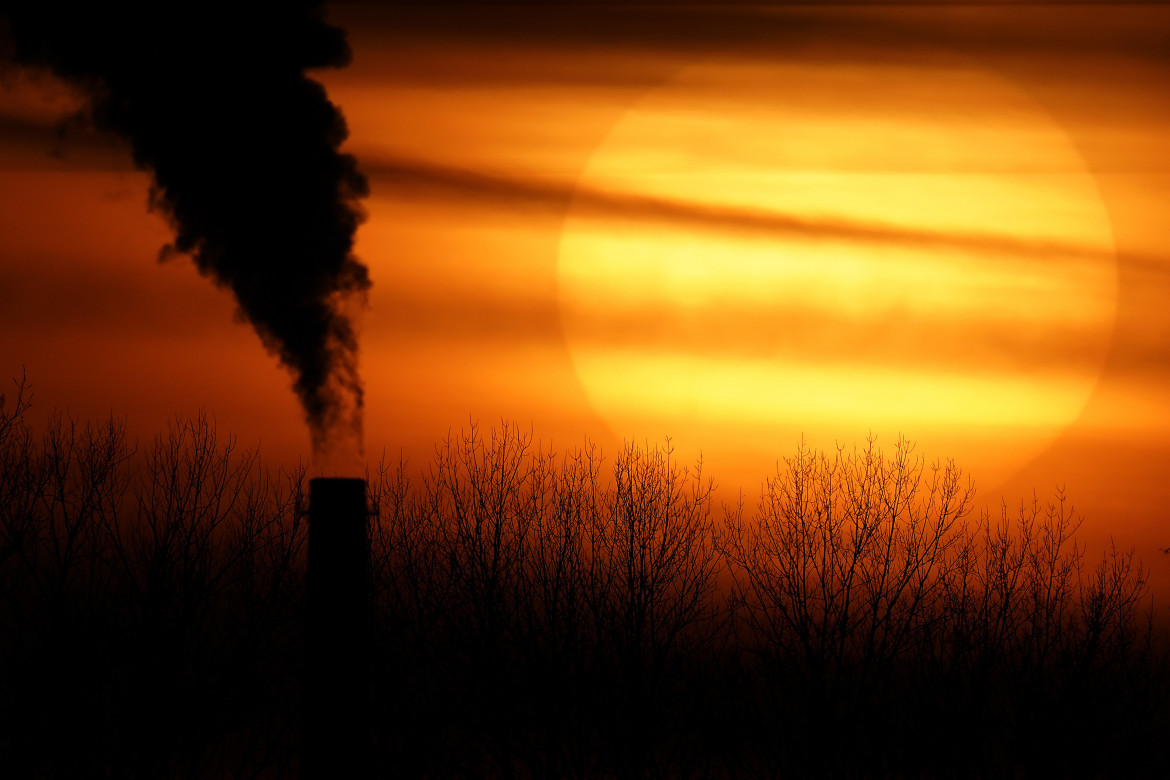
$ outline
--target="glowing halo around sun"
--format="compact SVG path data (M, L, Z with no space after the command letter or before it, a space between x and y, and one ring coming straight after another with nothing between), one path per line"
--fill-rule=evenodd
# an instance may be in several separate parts
M708 62L687 69L631 107L600 143L583 171L561 238L557 277L562 322L577 373L592 405L618 437L659 441L665 436L703 456L725 483L760 479L803 438L816 448L861 442L871 433L889 447L903 433L928 457L954 457L985 489L1008 477L1078 417L1095 388L1110 342L1116 307L1117 275L1111 227L1094 180L1062 127L1020 89L991 73L961 68L864 68Z

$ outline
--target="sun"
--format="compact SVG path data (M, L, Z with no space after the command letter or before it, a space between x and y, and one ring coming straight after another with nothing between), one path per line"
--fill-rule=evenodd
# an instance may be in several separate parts
M817 448L906 435L929 457L954 457L986 485L998 484L1076 420L1096 386L1112 336L1118 276L1111 227L1094 179L1063 128L1020 88L992 73L966 67L866 68L709 62L690 67L644 97L618 121L594 152L578 182L579 198L563 226L558 265L560 311L575 367L590 402L618 436L657 440L668 434L733 473L761 476L802 437ZM586 193L644 205L627 211L586 209Z

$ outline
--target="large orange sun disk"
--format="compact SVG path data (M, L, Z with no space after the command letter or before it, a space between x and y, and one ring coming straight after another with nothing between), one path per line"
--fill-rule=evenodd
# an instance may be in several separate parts
M558 265L562 319L577 372L592 404L618 436L657 440L668 434L694 454L701 448L718 475L749 488L803 437L816 448L855 443L872 434L889 444L904 434L928 457L954 457L985 487L994 487L1037 454L1078 417L1097 384L1115 318L1117 275L1111 227L1093 178L1066 133L1019 88L992 74L965 68L897 69L706 63L689 68L631 108L596 149L579 182L579 188L683 204L694 220L629 218L574 209L564 225ZM776 229L745 230L721 217L737 213L783 216ZM828 229L802 235L783 226L792 218Z

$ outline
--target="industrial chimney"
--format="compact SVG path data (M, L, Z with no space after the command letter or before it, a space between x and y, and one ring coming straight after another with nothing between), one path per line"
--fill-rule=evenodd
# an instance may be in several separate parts
M302 778L361 778L370 776L370 708L368 679L371 641L370 550L365 480L356 478L317 478L310 481L309 540L306 583L305 672L303 691L301 773Z

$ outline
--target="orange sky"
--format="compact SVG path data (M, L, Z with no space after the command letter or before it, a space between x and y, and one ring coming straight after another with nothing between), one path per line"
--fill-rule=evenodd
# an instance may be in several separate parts
M990 505L1066 485L1091 537L1131 546L1165 579L1170 531L1170 243L1164 204L1170 201L1170 9L1150 5L905 7L863 3L855 6L569 8L475 5L421 9L337 5L330 18L349 30L354 64L319 76L350 124L348 145L372 183L357 247L375 282L361 326L368 454L402 450L420 464L443 435L469 421L515 420L563 448L591 436L612 452L623 437L673 440L685 459L702 452L717 482L752 496L775 459L790 454L802 434L819 446L909 435L927 457L952 457L970 470ZM149 437L173 415L207 407L221 426L277 464L308 457L308 436L285 375L248 327L233 320L234 303L181 259L155 262L168 227L145 209L148 176L133 169L126 147L82 129L56 130L76 101L46 78L7 74L0 93L0 370L13 377L26 367L41 410L57 405L84 416L124 415L136 436Z

